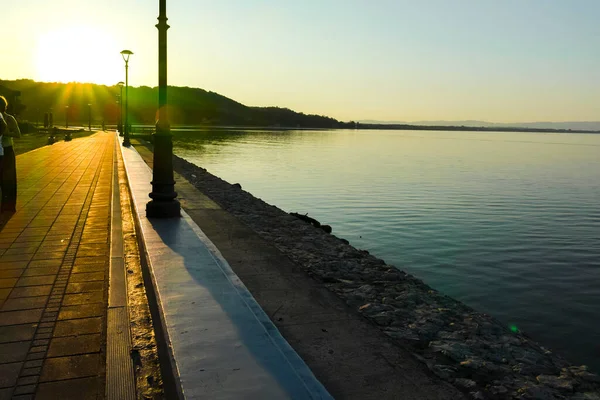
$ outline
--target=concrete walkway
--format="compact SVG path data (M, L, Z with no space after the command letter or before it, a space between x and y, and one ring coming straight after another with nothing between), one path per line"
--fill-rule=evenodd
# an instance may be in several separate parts
M332 398L291 346L286 341L218 250L189 216L182 209L182 217L169 219L146 219L145 208L151 188L152 172L132 146L131 148L121 148L130 186L134 208L138 218L145 254L157 301L164 331L171 355L173 373L178 383L181 396L190 399L328 399Z
M109 269L110 212L115 135L102 132L88 138L58 143L17 156L18 182L18 196L17 211L0 231L0 399L95 399L104 397L107 296Z

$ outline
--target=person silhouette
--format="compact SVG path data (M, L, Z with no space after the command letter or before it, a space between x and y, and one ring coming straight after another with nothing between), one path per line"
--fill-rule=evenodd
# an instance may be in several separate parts
M4 119L3 113L0 112L0 176L2 175L3 159L4 151L2 145L2 139L4 134L8 129L8 127ZM0 193L0 197L2 194L4 193ZM0 220L0 226L1 224L2 220L1 222Z
M20 138L21 134L16 118L7 112L9 104L4 96L0 96L0 113L2 114L7 126L7 128L2 137L3 158L2 165L2 171L0 174L0 186L2 190L2 196L0 210L3 212L16 212L17 187L16 166L16 158L13 146L13 138Z

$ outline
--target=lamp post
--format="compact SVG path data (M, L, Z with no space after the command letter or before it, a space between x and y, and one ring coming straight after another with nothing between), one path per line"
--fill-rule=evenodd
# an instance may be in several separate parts
M125 122L124 135L123 146L129 147L130 145L129 131L128 110L128 65L129 57L134 53L129 50L122 50L121 54L125 62L125 70L126 74L125 89L126 94L125 95L126 99L125 104Z
M65 106L66 123L66 128L70 127L68 126L68 122L69 106L67 106L69 105Z
M124 83L124 82L121 81L116 84L118 85L120 89L119 100L119 119L118 128L119 134L120 136L124 136L123 129L123 121L122 116L123 112L122 107L122 91Z
M119 110L119 114L116 125L117 129L118 133L119 131L119 136L123 136L124 135L122 131L122 115L121 96L117 94L116 97L117 98L116 103Z
M90 132L91 130L91 105L93 104L88 103L88 128Z
M148 195L152 200L146 204L146 217L168 218L180 216L180 203L176 200L177 194L174 190L174 183L172 157L172 140L167 110L167 31L166 0L159 0L159 14L157 27L159 35L159 87L158 110L158 120L156 124L156 132L154 136L153 169L152 192Z

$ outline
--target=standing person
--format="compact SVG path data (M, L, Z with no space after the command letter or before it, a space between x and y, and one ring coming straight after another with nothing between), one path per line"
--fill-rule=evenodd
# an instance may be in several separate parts
M0 112L0 140L7 128L7 125L2 114ZM1 140L0 142L0 148L1 146Z
M3 157L4 151L3 153L2 141L3 135L8 129L8 127L5 121L2 113L0 111L0 176L2 175ZM2 226L2 221L0 221L0 226Z
M0 186L2 190L1 211L16 212L17 185L16 168L16 159L13 147L13 137L20 138L21 134L16 119L11 115L7 113L8 103L4 97L0 95L0 113L2 113L7 126L6 130L1 141L4 155L2 165L2 170L0 174Z

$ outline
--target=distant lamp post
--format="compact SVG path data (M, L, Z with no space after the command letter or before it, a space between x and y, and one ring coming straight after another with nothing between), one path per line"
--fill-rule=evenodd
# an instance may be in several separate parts
M91 108L92 104L88 103L88 128L90 132L91 130Z
M160 218L180 217L180 203L176 200L177 194L174 190L174 182L172 159L172 139L167 110L167 31L166 0L159 0L159 14L157 27L159 35L159 83L158 120L156 124L156 132L154 136L153 170L152 191L149 196L152 200L146 204L146 216Z
M67 106L69 105L65 106L65 110L66 122L66 128L70 127L69 126L68 124L69 110L69 106Z
M125 105L125 120L124 135L123 146L129 147L131 143L130 144L129 132L128 99L128 65L129 57L134 53L129 50L122 50L121 54L125 62L126 81L125 82L125 98L126 96Z
M125 83L121 81L116 84L119 86L120 90L119 99L118 104L119 102L119 119L118 128L119 134L120 136L124 136L123 129L123 122L122 115L123 117L122 100L122 92L123 86Z

